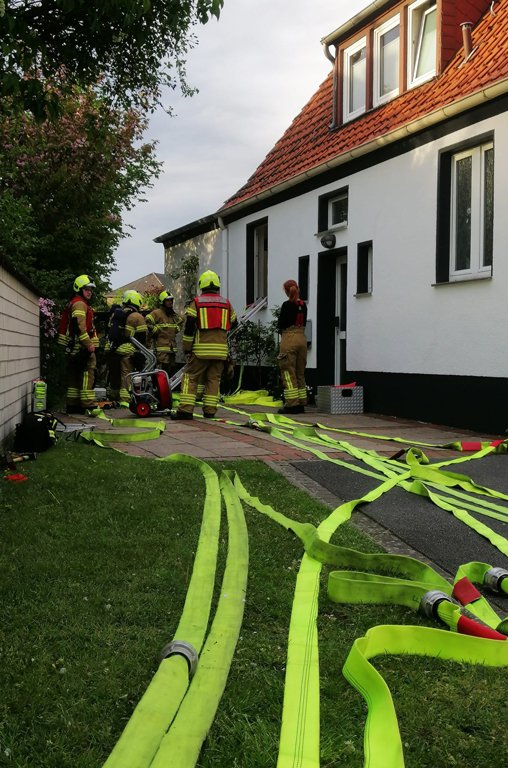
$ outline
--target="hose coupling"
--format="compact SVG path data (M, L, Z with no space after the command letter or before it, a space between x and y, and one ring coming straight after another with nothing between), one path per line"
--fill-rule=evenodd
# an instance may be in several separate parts
M172 641L165 646L162 650L159 657L159 664L165 659L173 655L182 655L187 661L189 669L189 679L192 679L197 669L198 663L198 655L194 647L189 643L185 641Z
M487 571L484 576L484 586L490 591L494 593L501 593L504 591L501 587L501 583L508 577L508 570L501 567L494 567Z
M431 619L440 620L437 609L441 602L445 601L453 603L454 602L451 597L444 592L439 590L431 590L424 594L420 601L419 612Z

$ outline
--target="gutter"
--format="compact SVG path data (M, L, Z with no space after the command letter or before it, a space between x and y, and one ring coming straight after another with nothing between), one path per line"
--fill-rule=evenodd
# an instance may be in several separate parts
M376 14L386 6L390 4L394 0L375 0L370 5L365 8L355 16L333 32L321 39L321 43L324 45L329 45L335 42L337 38L347 36L357 29L365 20L373 14Z
M227 216L255 203L265 200L320 174L330 169L337 167L376 150L389 144L403 139L436 124L458 115L487 101L508 93L508 76L495 83L423 116L376 138L344 152L282 182L270 188L228 207L221 208L219 212L221 216Z

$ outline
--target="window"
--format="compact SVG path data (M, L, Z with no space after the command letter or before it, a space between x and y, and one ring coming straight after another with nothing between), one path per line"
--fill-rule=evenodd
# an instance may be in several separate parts
M348 187L330 192L320 196L318 200L318 234L334 230L346 228L348 223Z
M343 192L340 196L330 199L328 205L329 210L328 217L328 229L339 227L347 226L348 212L348 194Z
M414 87L424 82L435 75L436 71L436 20L437 16L435 0L419 0L408 7L408 87Z
M367 56L366 38L364 37L344 51L344 86L343 90L344 110L344 121L350 120L362 114L366 110Z
M268 219L266 218L247 225L247 304L252 303L258 299L267 296L268 274Z
M437 282L451 282L492 276L493 256L494 165L494 155L493 142L489 136L489 140L443 153L440 157L440 172L437 255Z
M452 157L451 204L450 277L460 278L462 276L486 274L490 276L492 268L493 246L493 144L489 143L457 154Z
M378 28L374 30L374 81L373 104L377 106L398 95L399 91L399 62L400 40L400 17L397 15Z
M309 255L305 256L299 257L298 264L298 282L300 298L304 301L308 301L309 293Z
M372 275L373 267L372 258L373 254L372 241L371 241L358 244L357 251L357 294L368 294L372 293Z

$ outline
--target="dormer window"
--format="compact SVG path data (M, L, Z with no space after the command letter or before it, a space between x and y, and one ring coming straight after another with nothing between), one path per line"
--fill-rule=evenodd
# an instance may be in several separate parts
M378 28L374 30L374 82L373 105L377 106L397 96L399 92L399 62L400 40L400 17L397 15Z
M362 114L366 108L367 57L367 49L366 38L364 37L348 48L344 52L344 121L350 120Z
M408 27L409 31L408 50L408 88L417 86L434 76L436 72L436 20L437 16L435 0L419 0L408 7Z

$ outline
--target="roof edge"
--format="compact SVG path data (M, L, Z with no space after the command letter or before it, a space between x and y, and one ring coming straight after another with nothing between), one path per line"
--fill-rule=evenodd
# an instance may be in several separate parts
M228 216L253 204L267 199L325 171L346 163L360 156L368 154L386 145L402 139L419 131L462 113L484 102L508 93L508 76L494 83L438 109L353 148L306 170L255 195L249 197L233 205L219 209L216 215Z
M0 267L3 267L10 275L14 277L35 295L40 298L42 294L39 288L21 271L0 251Z
M363 25L369 17L376 15L387 6L394 4L394 0L375 0L365 8L334 31L321 39L322 44L330 45L337 41L338 39L348 37Z
M181 241L197 235L202 234L218 227L218 217L216 213L213 213L183 226L166 233L153 239L153 242L165 244L166 242L176 240L183 238Z

